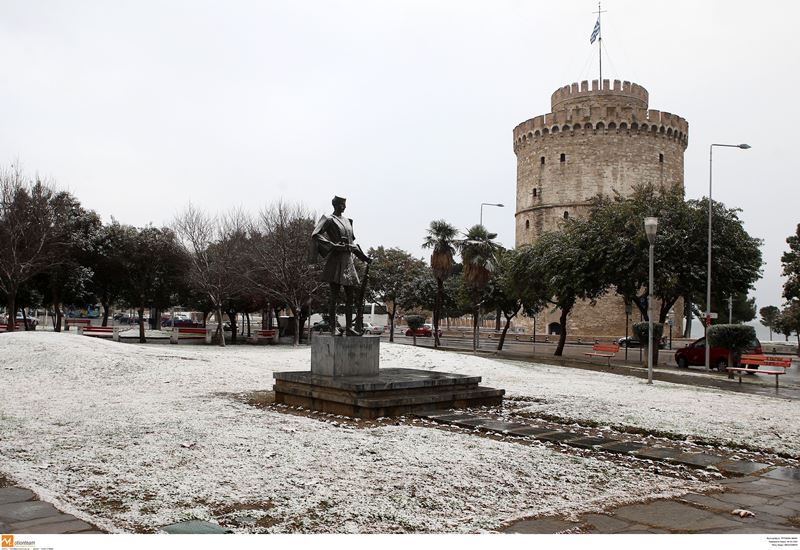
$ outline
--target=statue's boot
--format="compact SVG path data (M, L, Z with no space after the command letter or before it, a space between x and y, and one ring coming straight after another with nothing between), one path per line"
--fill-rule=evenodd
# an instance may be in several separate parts
M347 336L361 336L362 334L352 328L348 328L346 332Z

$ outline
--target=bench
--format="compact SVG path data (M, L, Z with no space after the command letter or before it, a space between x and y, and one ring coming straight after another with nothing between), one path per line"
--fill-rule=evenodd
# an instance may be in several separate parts
M595 343L592 348L592 352L584 352L584 355L592 357L600 357L607 358L608 362L608 366L610 367L610 359L614 357L619 351L620 347L616 344L607 344Z
M24 323L18 320L15 324L15 331L23 331L25 330ZM6 324L0 324L0 332L7 332L8 330L8 325Z
M78 326L77 329L79 335L83 335L97 337L110 337L115 341L119 341L119 331L118 327L98 326Z
M65 321L65 331L69 331L70 326L87 327L91 325L91 319L78 319L66 318Z
M278 331L275 329L263 329L257 331L252 335L250 339L251 343L258 344L262 340L267 340L271 344L276 343Z
M179 339L183 338L186 339L197 339L204 338L205 344L210 344L212 339L213 332L211 328L195 327L173 327L170 337L170 344L178 344Z
M737 373L740 385L742 380L742 373L775 375L775 383L776 391L779 387L779 376L786 373L786 371L791 365L791 357L779 356L755 355L742 355L739 362L740 365L753 365L758 366L773 367L773 370L756 370L745 367L728 368L729 378L733 379L733 374ZM779 368L783 370L776 370Z

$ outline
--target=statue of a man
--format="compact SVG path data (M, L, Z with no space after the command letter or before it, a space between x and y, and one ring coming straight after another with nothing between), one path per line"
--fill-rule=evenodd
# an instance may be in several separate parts
M360 286L359 277L354 264L353 255L368 263L372 261L362 250L360 246L354 243L355 238L353 232L351 219L346 218L342 215L346 207L346 198L335 196L332 201L334 212L329 216L322 215L312 234L312 256L320 255L326 260L321 279L330 284L329 321L331 333L335 335L336 315L336 307L341 287L345 291L345 313L346 325L345 330L347 335L360 335L353 328L353 307L355 290Z

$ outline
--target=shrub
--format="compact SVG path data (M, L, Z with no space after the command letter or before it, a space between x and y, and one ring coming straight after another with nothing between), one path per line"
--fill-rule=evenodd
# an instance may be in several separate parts
M413 331L418 329L422 327L425 323L426 317L420 314L416 313L412 313L405 316L405 320L409 328Z
M729 350L728 365L732 366L743 351L751 347L752 343L756 339L756 335L754 327L748 325L734 324L720 324L709 327L707 331L707 339L710 346L726 348Z
M645 321L632 324L633 333L638 341L644 345L648 342L649 323ZM663 334L664 324L655 322L653 324L653 341L657 343L661 339Z

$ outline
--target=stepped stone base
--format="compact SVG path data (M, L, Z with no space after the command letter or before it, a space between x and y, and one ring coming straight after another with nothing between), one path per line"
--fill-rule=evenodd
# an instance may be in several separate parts
M436 409L459 408L501 404L505 390L479 386L482 377L437 372L415 369L390 368L380 369L376 376L323 376L308 371L298 372L275 372L275 402L293 406L300 406L323 412L367 419L399 415Z

